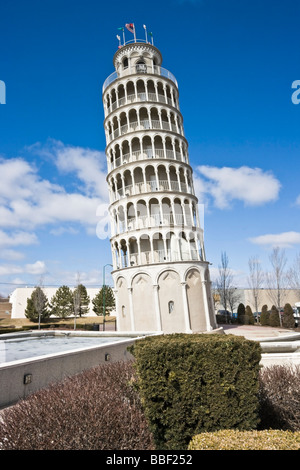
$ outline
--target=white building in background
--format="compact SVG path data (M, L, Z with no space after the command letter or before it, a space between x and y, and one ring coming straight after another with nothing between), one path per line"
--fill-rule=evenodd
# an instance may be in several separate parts
M32 293L35 289L35 287L24 287L20 288L16 288L12 293L9 298L11 305L11 318L25 318L25 310L27 306L27 299L30 298ZM93 312L93 306L92 301L98 292L99 292L100 288L90 288L86 287L87 293L90 299L89 312L86 316L93 316L97 315ZM54 296L58 288L54 287L43 287L43 290L49 302L51 302L52 297ZM112 315L114 314L112 311Z
M198 202L194 191L192 169L189 163L188 145L183 128L183 119L179 106L179 94L176 79L172 73L161 67L162 57L158 49L144 40L134 40L120 46L113 58L115 70L104 82L102 96L105 116L104 125L107 146L106 151L108 170L107 180L110 198L111 244L118 327L121 331L162 331L166 333L181 332L205 332L216 328L208 263L205 256L203 234L198 211Z

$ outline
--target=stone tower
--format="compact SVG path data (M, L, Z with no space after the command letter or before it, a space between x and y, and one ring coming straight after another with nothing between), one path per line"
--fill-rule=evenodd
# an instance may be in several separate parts
M106 150L108 170L107 180L110 198L111 244L118 331L161 331L165 333L183 332L187 333L209 331L216 328L208 264L206 260L203 239L203 230L200 224L197 201L194 191L192 169L189 164L188 147L183 128L183 118L180 111L177 81L172 73L162 67L162 55L158 49L147 41L134 39L119 47L113 58L115 70L105 81L103 87L104 125L107 145Z

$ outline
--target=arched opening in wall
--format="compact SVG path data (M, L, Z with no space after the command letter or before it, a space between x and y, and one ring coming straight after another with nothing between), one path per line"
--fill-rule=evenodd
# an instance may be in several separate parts
M148 97L149 101L157 101L156 96L155 86L153 80L148 80L147 83Z
M180 261L178 240L175 233L173 231L169 231L166 235L166 252L167 250L166 256L166 260L171 262Z
M178 240L179 241L180 257L181 260L184 261L190 260L190 253L189 246L189 242L185 233L184 231L180 232Z
M163 109L161 112L162 129L165 130L169 131L170 130L169 119L168 115L166 110Z
M161 102L165 103L165 99L164 92L163 84L160 82L157 83L158 98L159 102Z
M144 136L142 140L143 148L144 158L152 158L154 157L153 152L152 142L150 137L148 136Z
M133 192L132 189L133 184L131 172L129 170L125 170L124 174L123 175L125 190L125 196L130 196L132 193Z
M151 248L150 239L149 235L146 234L142 234L140 238L140 250L141 264L149 264L152 262L151 255Z
M192 207L193 221L193 225L196 227L198 225L197 220L196 205L193 201L192 203Z
M117 137L118 133L119 130L117 117L115 116L112 121L113 134L113 138Z
M174 202L175 221L175 222L177 226L182 227L184 226L184 220L182 207L180 198L176 198L175 197Z
M199 255L197 243L197 237L196 237L194 232L189 232L189 241L190 245L191 259L194 260L199 260Z
M125 226L125 215L123 206L120 206L118 209L118 216L119 224L119 228L118 232L120 233L124 232L126 227Z
M153 107L150 108L151 127L153 129L160 129L160 125L159 116L157 108Z
M115 89L112 89L111 92L111 102L112 110L115 109L115 108L117 104L117 99Z
M129 144L128 140L124 140L122 143L122 147L123 162L121 163L126 164L130 159L130 151Z
M151 278L148 274L141 272L134 277L132 283L132 298L133 310L135 326L136 331L155 331L157 328L157 321L156 317L154 297L153 288L153 284Z
M162 329L165 333L169 333L182 332L186 331L184 314L183 297L183 292L180 280L179 274L172 270L166 270L161 273L158 279L158 288L160 311L161 315Z
M147 191L150 192L156 191L158 190L155 172L154 167L150 165L148 165L145 170L146 175L147 187Z
M167 136L165 139L166 157L168 159L174 160L174 155L172 142L171 138Z
M128 241L129 249L129 256L130 266L135 266L139 264L138 250L138 246L136 237L130 237Z
M147 67L145 63L145 61L140 59L136 64L136 72L139 73L146 73L147 71Z
M207 329L205 311L204 305L203 290L200 272L197 269L193 268L186 273L187 297L190 320L191 324L191 328L193 332L199 332L206 331Z
M160 211L160 207L159 202L157 198L151 198L149 201L149 206L150 222L150 226L153 227L160 227L162 223L161 218Z
M139 160L141 157L141 148L140 139L136 137L134 137L131 142L132 152L132 157L133 161Z
M123 59L123 69L126 70L124 69L128 68L128 63L129 65L128 59L129 58L125 57Z
M118 106L121 106L125 104L125 89L123 84L120 84L118 87L117 91L118 95Z
M164 262L166 259L166 255L164 246L164 242L162 234L158 232L157 232L153 234L153 241L152 239L153 247L153 258L155 263Z
M157 168L158 177L159 183L159 189L160 191L164 191L168 190L168 183L167 174L166 170L165 165L159 165Z
M121 256L118 244L119 243L115 242L114 247L114 251L116 263L116 268L119 269L121 268Z
M129 124L128 122L129 127L128 131L134 131L138 125L138 120L137 113L136 109L132 108L129 112L128 114Z
M184 199L184 213L186 224L187 226L191 227L192 225L191 208L190 201L188 199Z
M175 157L177 161L181 161L182 160L181 156L180 145L178 139L175 139Z
M140 194L144 192L145 191L144 184L144 178L142 170L140 167L136 167L133 172L133 177L135 188L135 194Z
M119 117L120 123L121 135L122 135L127 132L128 129L127 116L125 112L121 112Z
M127 205L126 209L127 211L127 220L128 230L135 230L136 228L136 217L134 204L131 202L130 201Z
M185 178L184 171L181 167L179 170L179 175L180 185L181 191L185 192L186 194L187 190L187 186L185 182Z
M145 228L147 228L150 224L150 222L148 218L147 207L146 202L143 200L138 200L136 208L137 208L137 221L136 228L140 229Z
M136 84L138 99L142 101L146 101L146 93L145 84L143 80L139 79L140 80L137 80Z
M128 267L127 245L126 240L122 239L120 241L121 254L122 258L122 267L124 268Z
M121 165L120 148L119 144L116 144L114 148L114 164L113 162L114 168L115 168Z
M164 154L162 137L158 135L157 134L154 138L155 157L156 158L165 158L165 154Z
M143 129L150 129L150 125L149 116L147 108L143 107L139 110L140 125L141 125Z
M171 201L169 198L163 198L162 201L162 207L163 221L163 225L166 226L174 226L174 217L173 217Z
M135 92L134 83L132 81L128 81L126 85L127 95L127 100L129 103L134 101L135 99Z
M177 176L176 169L172 164L169 168L169 173L171 188L172 191L179 191L178 177Z
M121 176L122 175L118 174L115 176L115 180L116 198L118 199L124 195L123 192L123 188Z

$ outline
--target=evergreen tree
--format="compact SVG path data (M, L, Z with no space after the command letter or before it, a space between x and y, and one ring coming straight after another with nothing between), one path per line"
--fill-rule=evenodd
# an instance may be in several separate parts
M48 318L50 314L48 307L48 301L47 297L41 287L37 286L34 290L31 295L31 297L27 299L27 307L25 310L25 317L32 321L42 321Z
M255 319L251 308L248 304L245 309L245 312L247 319L248 324L253 325L254 325L255 321Z
M68 286L62 285L64 286L59 287L54 295L51 300L51 314L56 317L65 318L73 314L74 309L73 300L73 295L71 290Z
M108 286L103 286L105 287L101 288L92 301L93 305L93 310L98 316L103 315L103 289L105 289L105 315L109 315L111 311L115 306L115 299L114 294L112 288Z
M245 322L245 305L242 303L241 302L238 306L237 313L237 320L239 324L244 324Z
M289 303L286 303L284 307L283 316L283 322L282 320L283 327L288 328L294 328L295 326L295 322L293 309Z
M278 309L273 305L270 312L269 322L270 326L275 327L276 327L280 326L280 322L279 313Z
M266 304L264 305L263 305L260 318L260 322L262 326L267 326L269 325L269 321L270 313L268 310L268 306Z
M82 284L78 284L73 293L73 311L76 317L78 314L80 317L87 314L89 311L89 305L90 299L87 293L86 287Z

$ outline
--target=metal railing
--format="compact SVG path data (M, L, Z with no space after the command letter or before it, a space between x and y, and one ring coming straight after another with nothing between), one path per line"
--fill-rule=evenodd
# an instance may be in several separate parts
M116 71L107 77L103 85L102 94L108 86L116 80L123 77L130 75L137 74L144 74L144 73L157 75L171 80L175 84L177 88L179 86L175 77L171 72L164 68L159 66L154 65L150 66L143 64L143 70L140 66L136 67L141 64L137 64L137 66L135 67L129 67L119 72Z

